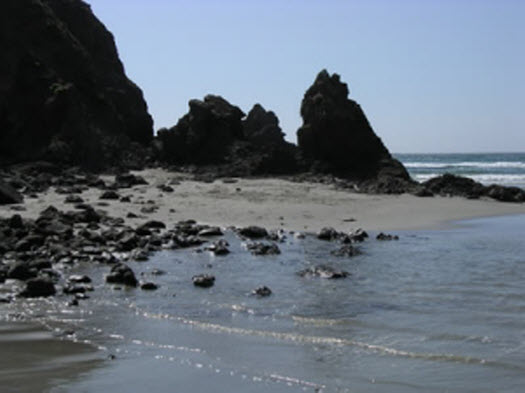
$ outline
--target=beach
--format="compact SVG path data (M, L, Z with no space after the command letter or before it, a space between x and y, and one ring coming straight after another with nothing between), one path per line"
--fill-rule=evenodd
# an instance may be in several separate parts
M192 180L191 176L159 169L149 169L132 173L143 177L149 184L136 186L121 191L122 196L130 196L132 202L121 202L117 200L100 200L101 190L91 189L80 194L85 202L105 211L111 216L125 219L126 223L134 226L149 220L159 220L171 228L177 221L193 219L201 223L223 227L257 225L270 229L283 229L297 231L317 232L325 226L344 231L359 228L370 230L388 230L441 228L451 221L479 217L486 217L525 213L525 206L521 204L500 202L488 199L470 200L459 197L440 197L422 198L407 194L397 195L372 195L339 190L334 185L308 182L297 182L275 178L218 179L210 183ZM16 213L25 218L36 218L40 212L49 206L54 206L60 210L71 210L73 205L65 203L65 196L51 189L34 199L26 198L24 205L25 210L15 212L8 206L0 206L0 217L9 217ZM161 192L156 186L167 184L173 186L174 192ZM155 205L151 213L141 213L142 208ZM126 217L130 212L140 216L136 218ZM111 181L113 176L101 176L106 180Z
M92 392L114 389L127 379L127 391L138 392L151 388L160 391L191 386L256 392L279 391L350 392L352 384L364 391L418 391L424 379L437 389L447 385L450 391L463 391L462 380L481 378L477 388L506 386L505 376L512 374L511 381L519 382L525 361L512 349L521 336L520 301L517 286L523 274L519 259L524 205L484 199L472 200L458 197L360 194L329 184L293 181L282 178L229 178L200 182L189 175L155 168L132 173L149 183L118 189L120 200L99 199L104 190L91 187L78 194L88 204L136 229L147 222L161 221L168 230L184 219L221 227L230 253L223 257L207 251L207 246L158 251L145 262L131 258L126 263L142 282L154 282L158 289L152 292L106 284L107 265L85 262L63 267L63 274L89 275L94 291L72 308L66 295L31 301L19 299L3 306L0 348L10 355L0 375L1 384L16 388L7 391ZM0 216L9 219L14 213L33 220L50 205L61 211L75 210L54 187L24 201L23 207L1 206ZM228 228L253 225L280 231L276 254L261 256L249 252L249 242ZM360 227L370 234L369 241L355 243L356 256L337 257L338 241L318 240L316 234L325 226L348 234ZM190 284L193 276L212 273L217 281L210 289L198 289ZM343 280L316 278L316 265L325 267ZM382 230L400 237L397 241L379 241L374 238ZM270 296L262 298L251 293L262 286L270 288ZM496 315L503 312L512 324L503 328ZM443 378L457 377L457 382L429 378L434 371ZM388 371L389 363L405 371L396 374ZM109 185L115 177L107 175L100 177ZM480 298L490 311L483 316ZM496 255L504 262L492 263ZM479 291L488 284L493 290ZM472 318L479 322L470 327ZM294 236L298 231L307 237Z

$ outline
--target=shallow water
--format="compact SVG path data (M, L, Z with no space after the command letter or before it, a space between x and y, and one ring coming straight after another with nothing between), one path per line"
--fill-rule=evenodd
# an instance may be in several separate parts
M397 154L395 155L405 166L413 178L418 181L425 181L433 177L448 173L469 177L485 185L496 184L525 188L525 153L480 153L442 154Z
M160 392L183 391L301 392L521 392L525 383L525 262L525 216L514 216L468 221L444 231L398 232L400 241L381 242L371 238L360 246L363 255L351 258L334 257L329 253L339 245L308 237L302 240L291 237L279 245L283 254L275 256L251 256L237 237L230 232L227 236L232 254L215 258L207 252L197 253L193 250L168 251L157 254L148 262L129 263L132 268L160 286L156 292L127 289L117 290L102 281L109 268L105 266L85 271L94 279L96 290L79 308L65 307L66 298L0 305L2 315L39 321L54 329L74 329L76 340L90 342L100 348L100 359L114 353L116 358L71 380L60 380L47 390L54 392L143 391L147 389ZM348 271L352 276L339 280L300 277L295 272L320 263ZM195 288L190 277L200 273L210 273L216 276L215 286L208 289ZM259 298L249 295L259 285L267 285L274 292L269 298ZM148 276L153 269L163 269L166 275ZM73 272L83 273L82 267Z

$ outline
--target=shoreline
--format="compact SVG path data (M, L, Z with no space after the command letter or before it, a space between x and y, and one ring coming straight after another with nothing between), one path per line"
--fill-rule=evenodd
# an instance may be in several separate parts
M407 194L395 195L362 194L338 189L333 185L308 182L297 182L276 178L246 178L220 179L210 182L192 180L185 174L158 169L148 169L132 173L143 177L150 184L117 190L120 196L129 198L129 203L118 200L100 200L101 190L92 187L80 194L84 202L107 212L110 216L124 219L127 225L136 226L150 220L163 221L169 228L179 221L193 219L200 223L224 227L256 225L271 229L282 229L295 231L316 232L323 227L332 227L341 232L359 228L373 231L438 229L448 227L451 222L484 217L525 214L525 204L504 202L487 199L469 200L465 198L436 196L423 198ZM63 211L74 210L74 205L65 203L66 195L57 193L53 188L33 199L26 198L22 210L5 205L0 207L0 217L7 218L18 213L24 218L36 218L41 211L51 205ZM168 185L174 190L167 192L157 188ZM100 176L109 183L113 176ZM131 213L138 217L127 217Z

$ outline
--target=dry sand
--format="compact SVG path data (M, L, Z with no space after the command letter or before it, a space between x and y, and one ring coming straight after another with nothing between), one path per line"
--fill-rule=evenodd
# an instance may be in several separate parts
M470 218L525 213L525 204L504 203L491 200L471 200L455 197L420 198L409 195L370 195L353 193L345 190L337 190L334 186L314 183L299 183L278 179L238 179L233 183L217 180L212 183L207 183L188 180L187 176L158 169L151 169L134 173L144 177L150 185L118 190L120 194L131 196L131 203L99 200L101 190L91 189L81 195L86 202L106 211L112 216L125 218L128 223L134 225L145 220L160 220L169 225L181 220L194 219L201 223L223 226L259 225L270 229L281 228L300 231L316 231L325 226L331 226L339 230L347 230L360 227L367 230L429 229L442 227L451 221ZM63 203L66 196L57 194L52 190L36 199L26 199L24 206L26 210L18 212L25 217L35 217L49 205L65 210L73 209L72 205ZM15 213L10 206L1 206L0 216L7 217ZM173 193L162 192L155 186L172 183ZM140 209L153 205L149 201L159 208L153 213L142 213ZM128 212L138 214L140 218L126 219Z

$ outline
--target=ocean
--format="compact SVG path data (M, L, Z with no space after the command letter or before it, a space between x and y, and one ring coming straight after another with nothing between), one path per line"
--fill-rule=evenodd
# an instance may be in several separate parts
M403 163L413 178L418 181L424 181L436 176L446 173L450 173L471 178L485 185L496 184L525 188L525 153L466 153L464 154L395 154L395 157Z
M460 221L446 230L422 231L397 231L398 241L376 241L374 235L359 246L363 254L350 258L338 257L331 254L340 245L310 236L300 240L290 235L280 244L281 255L255 256L246 251L245 244L231 231L224 237L230 244L231 254L222 258L192 249L159 252L149 262L129 262L139 277L157 282L161 287L155 292L114 288L102 282L108 266L75 266L70 274L90 274L96 289L77 307L67 307L65 298L21 300L1 306L3 323L24 320L42 323L58 335L97 347L101 362L89 369L75 364L87 362L68 357L69 366L79 370L66 378L56 378L46 382L45 392L95 392L108 391L145 392L359 392L392 393L427 392L523 392L525 381L525 223L523 215ZM324 264L351 273L348 278L332 280L315 277L300 277L296 272L318 264ZM215 285L207 290L191 285L191 276L208 272L216 276ZM265 299L250 295L251 290L262 285L269 286L274 293ZM18 370L23 381L11 391L24 391L23 370Z

